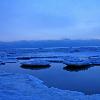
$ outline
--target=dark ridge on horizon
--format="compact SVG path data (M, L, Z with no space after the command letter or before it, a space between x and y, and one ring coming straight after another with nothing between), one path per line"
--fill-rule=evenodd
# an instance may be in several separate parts
M68 39L65 39L61 40L29 40L31 41L25 40L10 42L0 42L0 48L38 48L53 47L71 47L86 46L100 46L100 40L98 39L83 40L74 40Z
M6 43L19 42L28 42L35 41L33 42L42 41L64 41L62 40L69 41L92 41L90 40L95 41L100 41L100 39L72 39L64 38L66 39L62 39L52 40L54 39L50 40L49 39L47 40L22 40L10 41L0 41L0 43Z

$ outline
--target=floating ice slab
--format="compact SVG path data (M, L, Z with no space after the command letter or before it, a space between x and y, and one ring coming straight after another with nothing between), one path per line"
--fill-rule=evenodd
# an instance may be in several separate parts
M91 66L100 65L100 56L89 56L85 57L79 56L67 56L66 58L65 56L64 62L66 65L71 66L75 66L79 67L80 65L80 67L85 66Z
M48 61L40 60L35 60L31 61L23 62L22 63L21 67L24 68L41 68L50 67L50 63Z
M6 63L17 63L19 61L15 60L9 60L9 59L4 62Z
M47 65L51 64L47 61L43 60L32 60L34 61L30 61L22 62L22 64L23 64L36 65Z
M99 57L95 56L92 56L88 58L89 60L92 64L93 65L100 65L100 57L98 56Z
M1 62L8 63L17 63L18 61L18 60L11 58L4 58L4 60L3 58Z
M73 57L71 57L67 58L64 62L64 63L69 66L73 66L76 67L74 66L78 67L81 66L79 67L86 66L90 66L91 64L91 62L86 58Z

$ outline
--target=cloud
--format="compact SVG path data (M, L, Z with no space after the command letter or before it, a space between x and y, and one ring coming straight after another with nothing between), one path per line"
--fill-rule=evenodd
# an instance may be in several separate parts
M6 40L12 37L12 39L17 39L15 40L24 39L49 39L70 38L74 38L72 39L79 38L81 39L86 38L91 38L95 37L96 38L100 37L99 29L100 27L100 6L100 1L98 0L86 0L82 1L78 0L62 0L64 1L58 0L14 0L1 0L0 3L0 15L1 13L0 20L0 33L4 38L1 37L0 39L2 40Z

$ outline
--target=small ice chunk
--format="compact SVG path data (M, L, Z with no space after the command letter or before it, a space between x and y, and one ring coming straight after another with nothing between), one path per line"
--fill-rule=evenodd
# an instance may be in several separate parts
M0 65L4 65L6 63L4 61L0 60Z

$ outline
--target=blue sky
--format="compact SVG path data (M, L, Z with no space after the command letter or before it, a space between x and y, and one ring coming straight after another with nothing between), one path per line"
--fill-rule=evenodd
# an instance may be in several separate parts
M0 0L0 40L3 41L7 41L26 40L40 40L63 39L67 38L74 39L100 39L100 0Z

